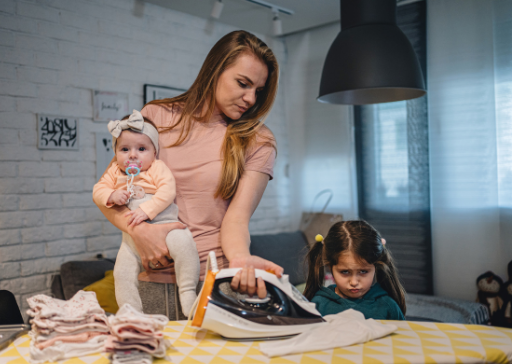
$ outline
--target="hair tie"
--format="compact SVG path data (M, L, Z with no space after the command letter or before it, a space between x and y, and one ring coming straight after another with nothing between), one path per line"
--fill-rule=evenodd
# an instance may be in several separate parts
M324 238L321 234L317 234L315 237L315 241L318 242L322 242L320 243L324 244Z

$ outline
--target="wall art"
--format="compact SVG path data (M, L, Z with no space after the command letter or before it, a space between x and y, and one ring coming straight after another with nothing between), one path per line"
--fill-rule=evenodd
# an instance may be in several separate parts
M129 95L126 93L113 92L97 91L93 91L93 97L94 121L103 121L118 120L129 114L128 103L129 105Z
M78 136L79 126L78 118L73 117L55 116L53 115L37 114L37 130L38 134L37 145L39 149L69 150L79 150L79 140Z
M187 90L183 89L170 87L154 85L148 84L144 84L144 104L145 104L151 101L156 100L175 97L185 92Z

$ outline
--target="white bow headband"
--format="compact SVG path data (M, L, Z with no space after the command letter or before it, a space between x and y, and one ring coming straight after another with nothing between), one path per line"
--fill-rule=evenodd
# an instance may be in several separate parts
M133 131L147 135L150 139L154 145L157 153L159 149L158 144L158 132L156 128L152 125L148 123L144 122L144 118L140 112L134 109L132 113L128 119L122 120L113 120L108 123L108 129L112 136L112 146L115 152L117 139L123 131L128 129Z

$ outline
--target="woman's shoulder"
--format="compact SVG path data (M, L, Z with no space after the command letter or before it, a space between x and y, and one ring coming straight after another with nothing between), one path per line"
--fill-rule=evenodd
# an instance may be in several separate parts
M273 133L267 125L264 124L263 123L256 134L255 142L259 143L264 142L269 142L273 145L276 146L276 142L275 137Z
M262 125L259 129L250 143L246 151L246 160L250 159L254 154L262 153L265 154L275 154L277 147L277 145L275 137L271 130L265 125Z
M150 120L159 128L163 128L168 127L174 125L178 121L180 117L182 112L182 108L180 104L176 103L171 104L159 103L150 103L145 105L141 111L142 115Z

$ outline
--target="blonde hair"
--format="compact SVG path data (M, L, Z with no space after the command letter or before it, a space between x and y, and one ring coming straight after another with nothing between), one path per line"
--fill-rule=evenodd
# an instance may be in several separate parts
M165 105L179 108L181 112L179 119L175 124L158 129L162 133L182 125L179 137L175 143L166 147L177 146L184 142L189 134L194 121L207 122L212 116L216 101L216 90L220 74L233 65L242 54L252 54L263 62L268 67L268 77L264 88L258 95L255 104L244 113L240 119L236 120L227 119L227 129L222 148L223 158L222 175L214 197L229 199L234 195L245 168L245 160L247 149L256 142L256 136L264 144L270 145L275 149L275 139L270 132L263 134L259 132L263 125L263 121L270 111L277 93L279 67L276 59L270 48L262 41L252 34L245 31L234 31L221 38L213 47L208 54L195 81L185 93L173 98L152 101L147 104ZM206 106L207 110L203 112Z

